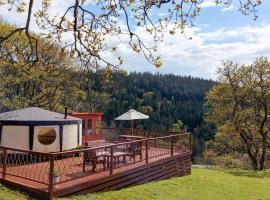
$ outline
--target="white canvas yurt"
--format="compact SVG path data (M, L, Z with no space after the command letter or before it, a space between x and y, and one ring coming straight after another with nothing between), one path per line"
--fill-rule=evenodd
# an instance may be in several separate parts
M9 112L0 113L0 145L15 148L30 150L42 152L55 152L68 150L73 149L82 144L82 120L78 118L67 116L64 114L48 111L40 108L34 107L30 107L22 109Z

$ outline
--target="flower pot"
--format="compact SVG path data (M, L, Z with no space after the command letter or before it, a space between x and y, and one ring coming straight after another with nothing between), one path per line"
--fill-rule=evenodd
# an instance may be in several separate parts
M60 176L54 176L53 179L53 184L56 184L60 182Z

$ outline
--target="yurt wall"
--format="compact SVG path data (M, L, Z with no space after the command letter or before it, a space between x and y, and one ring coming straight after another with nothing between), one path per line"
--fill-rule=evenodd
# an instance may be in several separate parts
M13 148L28 149L29 147L29 126L2 126L1 143L1 145Z
M78 125L67 125L63 126L63 144L62 148L63 152L65 150L71 149L69 148L72 147L79 145L77 144L81 144L80 141L81 136L80 132L80 128L78 131ZM78 132L78 136L77 134L74 134L74 132Z
M34 129L33 145L33 149L34 151L47 152L55 152L60 151L60 144L59 146L60 141L59 130L59 126L36 126ZM49 136L51 137L45 135L43 136L40 134L45 134L49 131L53 130L54 135ZM47 129L47 132L46 131ZM43 133L42 132L43 130Z

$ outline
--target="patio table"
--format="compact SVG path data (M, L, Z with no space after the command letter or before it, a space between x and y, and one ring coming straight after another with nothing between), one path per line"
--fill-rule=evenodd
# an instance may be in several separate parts
M130 154L126 152L114 152L113 155L113 161L114 165L116 165L120 163L119 158L122 157L123 157L123 162L126 163L126 156L127 156ZM111 155L110 152L106 151L99 151L101 152L97 152L96 156L98 157L102 157L106 158L107 162L107 166L109 166L110 160Z
M110 156L110 152L106 151L98 151L96 154L97 157L101 157L106 156L104 157Z

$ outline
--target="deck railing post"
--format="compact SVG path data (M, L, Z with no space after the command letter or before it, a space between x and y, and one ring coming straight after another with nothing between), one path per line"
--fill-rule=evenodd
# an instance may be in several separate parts
M49 176L49 186L48 191L49 189L49 198L52 199L53 193L53 189L54 181L53 183L54 173L54 155L51 155L50 157L50 161Z
M174 136L171 136L171 156L173 156L174 146Z
M113 160L114 156L113 158L114 150L114 146L111 146L110 149L110 175L114 174L113 173L113 168L114 162Z
M104 139L103 134L103 130L104 129L100 128L100 132L99 139Z
M189 149L191 152L192 148L192 136L190 132L189 134Z
M83 172L87 171L86 170L86 158L87 160L86 156L87 158L87 154L86 150L83 150L82 152L83 156L82 154L83 166Z
M145 157L146 159L146 163L148 163L148 155L149 157L148 152L148 139L146 139L145 142L146 153Z
M4 181L6 177L7 163L7 158L8 154L7 153L7 149L5 147L1 147L3 148L3 167L2 174L3 172L2 177Z

